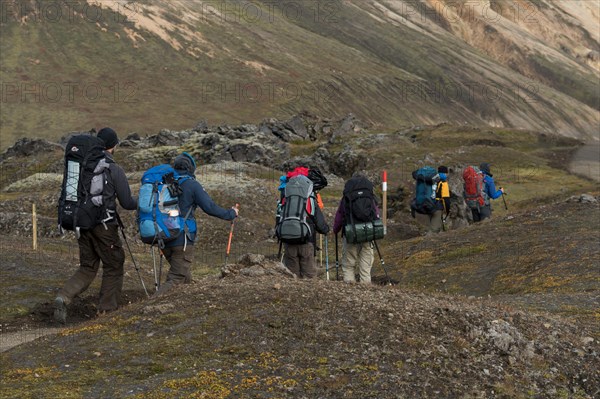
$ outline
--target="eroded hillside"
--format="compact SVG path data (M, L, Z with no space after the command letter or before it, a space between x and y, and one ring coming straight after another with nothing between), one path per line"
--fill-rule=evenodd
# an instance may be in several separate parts
M303 110L332 115L353 113L371 124L390 128L443 122L532 129L583 138L595 137L598 124L598 23L597 2L541 1L478 1L462 3L439 1L357 1L299 2L238 1L204 2L197 0L168 2L84 1L70 2L57 9L26 0L2 2L0 72L3 80L2 145L4 149L19 136L58 138L57 132L109 124L121 131L146 133L163 127L184 128L206 118L215 124L223 120L256 123L268 115L285 118Z

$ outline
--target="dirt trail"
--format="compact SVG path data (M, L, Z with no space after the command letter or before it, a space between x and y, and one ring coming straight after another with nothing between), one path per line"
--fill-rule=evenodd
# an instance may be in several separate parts
M25 330L14 332L0 332L0 352L4 352L12 348L25 343L30 342L42 337L60 332L63 329L59 328L38 328L31 330Z
M588 143L575 153L575 154L568 169L573 173L585 176L590 178L597 182L600 182L600 142L598 141L588 142Z

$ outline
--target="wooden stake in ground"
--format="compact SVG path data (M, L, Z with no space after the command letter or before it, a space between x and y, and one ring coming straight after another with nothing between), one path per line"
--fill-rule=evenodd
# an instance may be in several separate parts
M33 238L33 242L32 247L33 245L33 250L37 250L37 223L36 206L34 202L32 205L32 218Z
M382 189L383 193L383 217L384 235L387 233L387 171L384 170L383 173Z

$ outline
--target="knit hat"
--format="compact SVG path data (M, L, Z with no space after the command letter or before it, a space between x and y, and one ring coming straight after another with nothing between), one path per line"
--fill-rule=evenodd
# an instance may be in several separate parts
M110 149L116 146L119 142L118 137L115 131L109 127L105 127L98 132L97 137L103 140L105 144L105 149Z
M491 177L492 175L490 169L490 164L485 162L480 164L480 170Z
M186 152L182 153L175 158L173 166L176 170L185 171L192 175L193 175L196 169L196 164L194 159L191 155Z
M439 174L440 173L443 173L448 174L448 167L444 166L439 166L437 170Z

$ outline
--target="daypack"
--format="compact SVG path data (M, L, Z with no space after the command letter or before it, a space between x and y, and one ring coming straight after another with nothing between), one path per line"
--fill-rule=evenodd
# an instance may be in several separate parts
M484 178L477 167L469 166L463 170L464 190L464 195L467 206L471 209L479 210L482 205L483 207L485 203L484 192Z
M377 240L383 238L383 225L377 214L375 203L376 203L373 184L365 177L359 176L351 179L345 184L343 195L345 218L344 235L349 243L358 243Z
M285 187L285 195L282 201L282 207L280 220L276 227L276 234L280 241L289 244L303 244L308 242L312 235L311 228L306 219L310 215L314 215L315 209L315 202L313 192L313 185L312 181L302 174L299 174L289 179Z
M415 192L415 196L411 204L411 209L415 212L422 214L430 214L434 213L436 209L435 196L435 190L434 185L436 184L435 177L437 176L437 172L435 168L428 166L426 166L412 172L412 176L416 181Z
M196 224L194 219L188 219L194 207L190 207L187 215L182 215L179 208L179 196L181 192L181 184L192 177L186 175L180 176L173 167L167 164L163 164L148 169L142 176L138 202L138 223L141 239L145 244L157 245L162 249L165 243L175 240L183 233L188 237L196 232Z
M107 209L106 204L107 200L104 196L104 187L107 177L109 165L113 161L104 154L104 141L94 136L84 134L72 136L66 146L64 172L58 207L58 227L67 230L91 229L100 224L113 219L115 211Z

